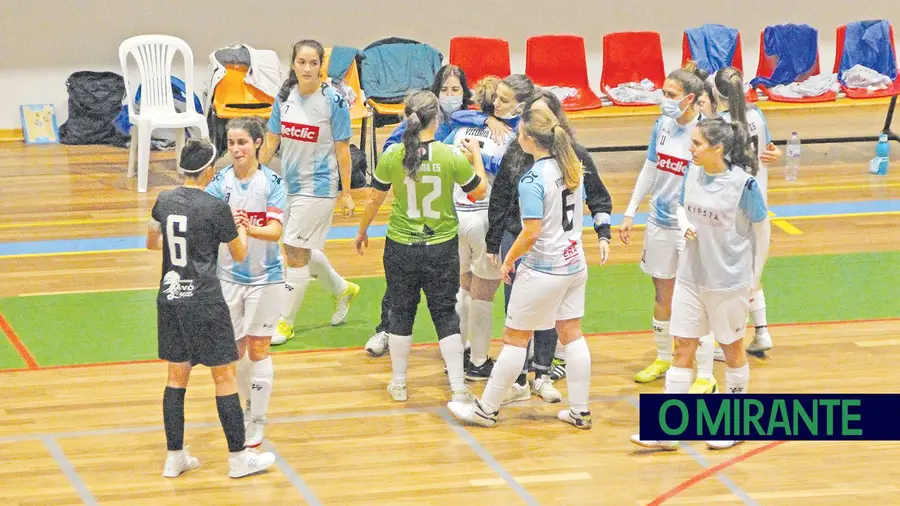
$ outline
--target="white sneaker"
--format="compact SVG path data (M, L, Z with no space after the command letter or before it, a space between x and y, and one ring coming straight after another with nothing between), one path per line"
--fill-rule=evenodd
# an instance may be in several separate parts
M346 322L348 313L353 299L360 293L360 288L357 284L347 281L347 288L340 295L335 298L335 311L332 316L331 325L334 326L342 325Z
M552 403L556 403L561 401L561 394L553 385L553 381L547 376L542 376L534 380L532 387L532 393L542 398L545 402Z
M267 452L263 453L259 453L251 449L246 449L229 457L229 478L239 478L262 472L268 468L275 462L275 458L274 454Z
M402 385L398 384L392 379L387 386L387 390L391 396L394 401L403 402L408 400L408 389L407 385Z
M634 434L630 439L632 443L642 447L667 451L673 451L679 449L679 441L671 441L649 440L641 440L639 434Z
M724 362L726 361L724 352L722 348L720 347L715 347L713 357L715 362L716 361L720 362Z
M756 332L754 338L748 347L747 352L754 354L762 354L767 351L772 349L773 346L772 339L767 329L763 329Z
M451 390L451 402L474 402L476 398L469 387L466 385L461 389Z
M581 412L577 412L567 409L568 410L563 410L558 413L558 419L572 425L577 428L584 430L589 430L592 426L592 419L590 411Z
M175 478L187 471L198 468L200 464L198 459L190 455L189 451L185 448L178 452L170 454L165 461L164 467L163 476L169 478Z
M266 416L261 417L251 417L246 428L245 437L245 446L249 448L255 448L260 446L263 440L264 434L264 428L267 423Z
M506 396L501 403L501 405L506 405L511 403L529 400L531 396L531 390L527 384L525 386L514 383Z
M383 331L375 334L365 343L365 349L368 354L373 357L380 357L389 351L389 334Z
M488 413L483 409L479 401L475 400L474 402L456 402L452 401L448 403L448 408L455 418L466 423L487 427L494 427L497 423L498 412Z
M726 449L731 448L739 444L743 443L743 441L735 440L726 441L726 440L717 441L711 440L706 442L707 447L712 450L722 450Z

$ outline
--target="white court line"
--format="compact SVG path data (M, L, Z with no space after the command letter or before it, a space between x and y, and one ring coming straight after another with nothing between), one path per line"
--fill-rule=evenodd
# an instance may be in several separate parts
M517 482L521 484L532 483L542 483L551 482L555 483L569 481L590 480L594 478L587 472L580 472L576 473L564 473L554 474L532 475L520 476L514 477ZM481 487L502 486L507 483L501 479L476 479L470 480L470 484L474 487Z
M859 347L867 348L870 347L891 346L895 346L900 345L900 339L891 339L889 340L860 341L854 341L854 344Z
M274 454L276 459L275 463L279 469L300 492L308 506L322 506L321 502L299 474L285 460L280 454L275 446L269 440L264 440L262 445L265 450Z
M89 506L93 506L98 504L96 500L65 455L62 449L52 437L48 436L44 436L40 438L61 469L63 473L69 480L77 492L81 500Z

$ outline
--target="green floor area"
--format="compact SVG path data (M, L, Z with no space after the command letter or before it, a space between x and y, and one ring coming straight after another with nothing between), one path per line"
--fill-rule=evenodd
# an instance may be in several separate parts
M156 358L156 291L124 291L101 293L8 298L0 300L0 310L41 366L152 359ZM806 322L900 317L900 252L817 255L771 258L764 276L769 323ZM652 282L634 265L591 267L586 303L587 311L583 326L586 333L645 330L649 328L653 295ZM384 281L381 277L356 280L363 290L351 309L348 323L340 327L330 327L331 301L314 282L309 289L296 327L297 337L277 350L292 350L361 347L373 332L379 318ZM434 341L435 335L423 298L415 328L417 342ZM0 368L23 367L23 363L6 339L0 339ZM500 337L503 323L503 298L501 290L495 300L495 336Z

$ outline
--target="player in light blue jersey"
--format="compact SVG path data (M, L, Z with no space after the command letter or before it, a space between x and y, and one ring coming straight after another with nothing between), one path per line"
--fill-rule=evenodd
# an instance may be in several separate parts
M281 345L294 336L293 322L311 280L314 276L334 298L336 308L330 324L339 325L345 323L351 302L359 292L359 286L344 279L335 272L323 252L333 216L336 201L340 201L344 217L353 217L354 205L350 192L351 160L349 146L351 134L349 107L335 89L322 82L324 49L318 41L303 40L293 45L290 74L278 94L269 119L265 150L261 157L262 163L267 163L280 145L282 170L287 191L286 220L282 239L285 249L287 268L279 322L272 340L273 345Z
M692 148L693 161L685 175L676 212L680 231L686 239L686 246L679 263L672 305L671 331L675 342L673 362L666 375L665 394L687 394L693 383L692 362L701 337L712 333L724 352L726 360L726 391L731 394L747 393L750 371L742 343L746 327L756 259L761 253L759 241L764 234L763 225L767 215L767 208L759 185L752 176L757 170L757 154L752 150L747 131L741 122L727 123L723 118L709 118L701 121L692 134ZM665 450L678 449L678 441L642 440L638 434L630 438L636 445ZM711 449L719 450L736 446L740 441L706 441Z
M555 327L566 350L569 408L559 412L558 419L581 429L590 429L592 423L588 404L591 364L590 351L581 331L581 322L584 312L587 266L581 241L583 216L583 167L573 148L573 141L551 111L531 108L522 115L518 138L521 148L535 158L534 166L519 181L519 199L523 228L501 265L501 274L507 283L511 283L510 274L515 271L516 277L510 299L504 332L504 346L497 359L481 399L470 402L450 402L447 407L459 419L468 423L489 427L496 425L499 409L520 372L527 355L527 348L535 330ZM515 264L521 257L522 262L516 269Z
M225 300L228 306L238 346L237 381L239 394L246 401L247 407L245 411L246 445L252 448L259 446L262 442L267 411L271 396L274 373L272 359L269 353L270 344L278 319L278 309L284 281L283 260L278 242L282 234L285 202L283 178L258 161L258 153L263 143L265 131L261 120L254 117L233 118L227 125L227 146L234 163L221 170L207 187L206 192L228 203L234 213L247 227L248 253L244 261L236 262L226 247L220 247L217 270Z
M644 197L650 195L649 211L640 266L653 280L656 295L652 322L657 354L655 360L648 366L634 375L634 380L639 383L648 383L664 376L671 364L672 356L672 340L669 330L672 297L679 257L684 247L684 239L678 230L675 212L684 172L691 161L690 146L690 133L700 118L695 104L705 86L694 65L689 65L669 73L663 87L662 115L657 121L652 132L646 158L619 231L620 239L629 245L637 209Z

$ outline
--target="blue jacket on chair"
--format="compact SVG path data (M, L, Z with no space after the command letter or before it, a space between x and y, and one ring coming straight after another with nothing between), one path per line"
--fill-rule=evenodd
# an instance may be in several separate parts
M885 20L850 22L846 26L844 46L838 73L840 79L845 71L858 64L867 67L887 76L893 80L897 78L897 71L896 56L890 36L890 23Z
M393 99L398 104L409 91L429 88L442 63L442 54L429 45L405 39L387 39L372 44L363 51L366 58L362 64L362 85L368 97L376 99Z
M700 27L686 30L691 55L698 67L710 73L714 73L718 70L732 65L736 49L738 37L738 30L717 24L706 24Z
M803 24L786 24L766 27L764 31L764 45L767 56L777 56L778 60L771 76L767 78L758 76L751 81L751 85L756 86L762 84L767 87L771 87L795 82L798 77L809 72L815 64L818 54L817 30L809 25Z

